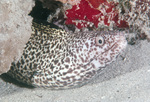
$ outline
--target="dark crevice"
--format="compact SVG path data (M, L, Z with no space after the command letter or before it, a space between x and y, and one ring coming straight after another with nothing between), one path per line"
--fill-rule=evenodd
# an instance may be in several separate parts
M51 15L55 14L57 8L60 8L62 5L62 3L58 1L52 0L44 0L38 1L40 0L35 0L35 5L32 10L32 11L28 14L34 18L32 19L35 19L47 21L47 17L51 14Z

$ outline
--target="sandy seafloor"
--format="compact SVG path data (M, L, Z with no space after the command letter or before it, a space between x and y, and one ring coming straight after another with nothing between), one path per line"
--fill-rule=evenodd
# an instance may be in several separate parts
M149 44L146 40L142 41L142 40L133 45L128 45L122 56L123 57L119 56L116 61L109 65L103 70L100 73L100 74L87 84L79 88L72 89L66 90L52 90L40 88L33 88L35 89L20 87L18 86L13 83L9 83L0 79L0 102L150 102L150 42ZM125 59L122 58L125 57Z

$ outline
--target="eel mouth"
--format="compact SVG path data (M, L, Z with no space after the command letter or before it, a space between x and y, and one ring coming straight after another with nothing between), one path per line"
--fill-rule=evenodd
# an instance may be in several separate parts
M119 54L120 53L121 53L126 46L127 45L127 41L125 39L121 39L119 40L117 41L119 42L116 42L111 46L105 50L105 51L101 53L102 55L106 53L109 53L109 51L114 52L118 52L115 54L116 58ZM93 60L88 63L90 63L94 60L97 60L98 59L101 60L101 58L99 59L99 55L95 55L92 59ZM107 62L111 62L112 59L111 59ZM109 56L111 56L110 54Z
M92 61L96 59L95 56L94 58L90 59L90 61L84 64L82 64L78 65L81 67L85 67L89 65L89 63L90 65Z
M101 54L107 53L108 51L117 49L119 45L116 43L114 43L114 44L103 52ZM95 56L98 57L98 56L99 55Z
M122 37L119 37L121 38L117 41L111 46L103 52L101 54L107 53L109 51L116 51L118 48L118 52L119 52L125 48L127 44L127 42L124 37L123 35Z
M124 36L121 37L119 37L121 38L112 45L106 49L101 53L100 54L100 55L99 54L97 54L92 58L89 60L90 61L84 64L79 65L79 66L84 67L85 67L92 63L92 61L97 60L102 60L100 57L101 54L102 55L109 52L109 51L114 52L118 51L117 52L115 55L117 57L122 50L126 47L127 43L127 42L124 37ZM112 59L111 59L107 62L111 62ZM111 55L110 54L110 56L111 56Z
M99 55L95 55L94 57L90 59L90 61L84 64L80 64L79 66L81 67L85 67L89 65L93 60L95 60L99 59ZM117 49L118 48L118 44L116 43L114 43L114 44L103 52L101 54L107 53L108 51Z

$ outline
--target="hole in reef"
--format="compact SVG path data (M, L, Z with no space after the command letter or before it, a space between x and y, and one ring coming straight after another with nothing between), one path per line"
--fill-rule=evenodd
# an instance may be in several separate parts
M51 12L47 9L42 7L42 3L38 0L35 1L35 6L33 7L31 12L28 14L31 16L35 19L47 20L47 18L50 13Z
M32 9L32 11L28 14L31 16L35 19L41 20L45 20L46 21L48 16L51 14L52 16L56 11L56 9L61 7L62 5L62 3L58 1L52 0L44 0L38 1L40 0L35 0L35 5Z

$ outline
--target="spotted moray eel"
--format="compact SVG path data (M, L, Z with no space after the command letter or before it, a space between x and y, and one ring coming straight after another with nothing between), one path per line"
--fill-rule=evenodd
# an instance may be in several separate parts
M23 51L23 54L19 60L20 61L14 62L12 63L11 68L8 73L8 75L9 75L21 82L37 87L41 87L53 89L63 89L75 87L85 83L92 78L103 68L107 65L114 61L121 51L126 47L127 43L124 34L121 33L123 32L115 31L92 31L76 33L71 33L64 31L66 30L52 28L48 25L39 24L34 22L33 21L32 30L32 34Z

